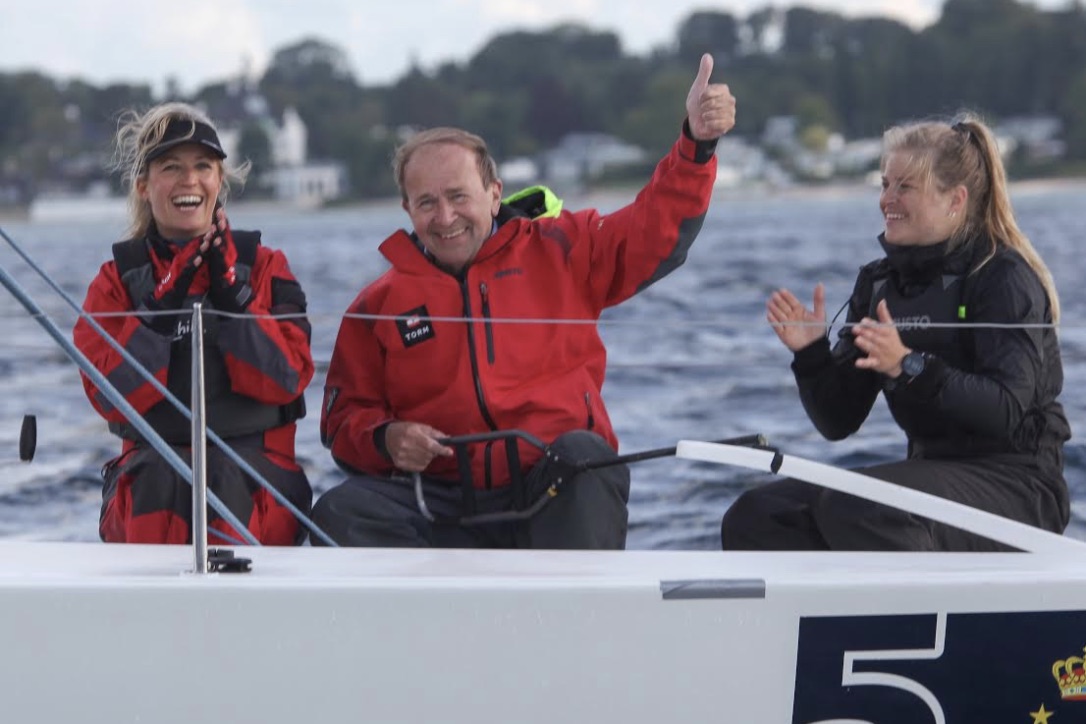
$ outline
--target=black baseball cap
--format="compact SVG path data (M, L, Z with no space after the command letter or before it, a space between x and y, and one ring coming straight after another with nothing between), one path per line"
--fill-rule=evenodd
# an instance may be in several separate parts
M210 150L220 159L225 159L227 155L223 149L216 132L209 124L197 120L176 118L169 121L161 140L147 152L144 158L145 165L173 148L186 143L196 143Z

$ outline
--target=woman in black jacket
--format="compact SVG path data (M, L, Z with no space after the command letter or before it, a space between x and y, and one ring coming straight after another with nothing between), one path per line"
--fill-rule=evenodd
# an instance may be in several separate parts
M826 439L841 440L859 429L882 391L897 423L908 436L908 459L859 470L869 476L946 498L1044 529L1062 533L1069 519L1068 491L1063 476L1063 444L1071 432L1058 397L1064 382L1057 335L1059 302L1050 271L1015 222L1006 187L1006 177L992 132L976 117L966 116L954 123L926 122L892 128L885 134L880 203L886 229L879 239L886 256L862 268L848 304L848 320L832 350L828 339L823 286L816 286L812 311L787 290L774 291L767 304L767 317L782 342L795 354L792 366L806 413ZM975 551L1008 550L1005 546L965 531L852 496L794 480L781 480L747 491L731 507L721 523L724 549Z

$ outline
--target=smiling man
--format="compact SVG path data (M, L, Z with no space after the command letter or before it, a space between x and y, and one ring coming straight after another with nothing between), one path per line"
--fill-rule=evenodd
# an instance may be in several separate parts
M436 128L418 133L397 150L393 168L413 231L399 230L380 246L393 268L361 291L341 325L329 369L321 422L322 439L349 478L317 501L313 520L341 545L619 549L626 544L629 473L624 465L578 470L578 462L614 460L618 443L601 396L606 354L595 323L603 309L628 299L683 264L707 210L715 178L716 140L734 126L735 102L726 85L709 83L713 59L706 55L688 94L683 132L634 202L612 213L559 211L560 203L543 188L503 199L503 186L484 140L462 129ZM524 431L546 446L493 439L452 447L445 437L491 435L514 430Z

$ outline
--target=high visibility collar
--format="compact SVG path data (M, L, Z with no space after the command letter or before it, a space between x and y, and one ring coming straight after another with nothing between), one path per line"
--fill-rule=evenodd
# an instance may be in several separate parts
M531 218L557 217L562 208L564 202L554 194L548 187L541 185L535 185L514 193L503 199L504 203L524 213Z

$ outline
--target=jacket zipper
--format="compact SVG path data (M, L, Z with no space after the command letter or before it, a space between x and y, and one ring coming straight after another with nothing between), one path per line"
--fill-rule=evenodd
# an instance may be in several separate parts
M594 417L591 406L591 393L585 392L584 397L587 413L587 429L590 431L594 429Z
M495 355L492 324L488 290L487 284L483 281L480 285L481 303L481 308L484 324L488 363L493 366L495 362Z
M487 405L481 379L475 344L471 308L470 292L466 279L461 279L460 283L463 305L466 331L468 339L468 350L477 402L482 416L485 422L492 431L499 430L492 417ZM486 467L487 471L484 486L489 490L492 486L489 463L490 451L488 446L486 450Z

